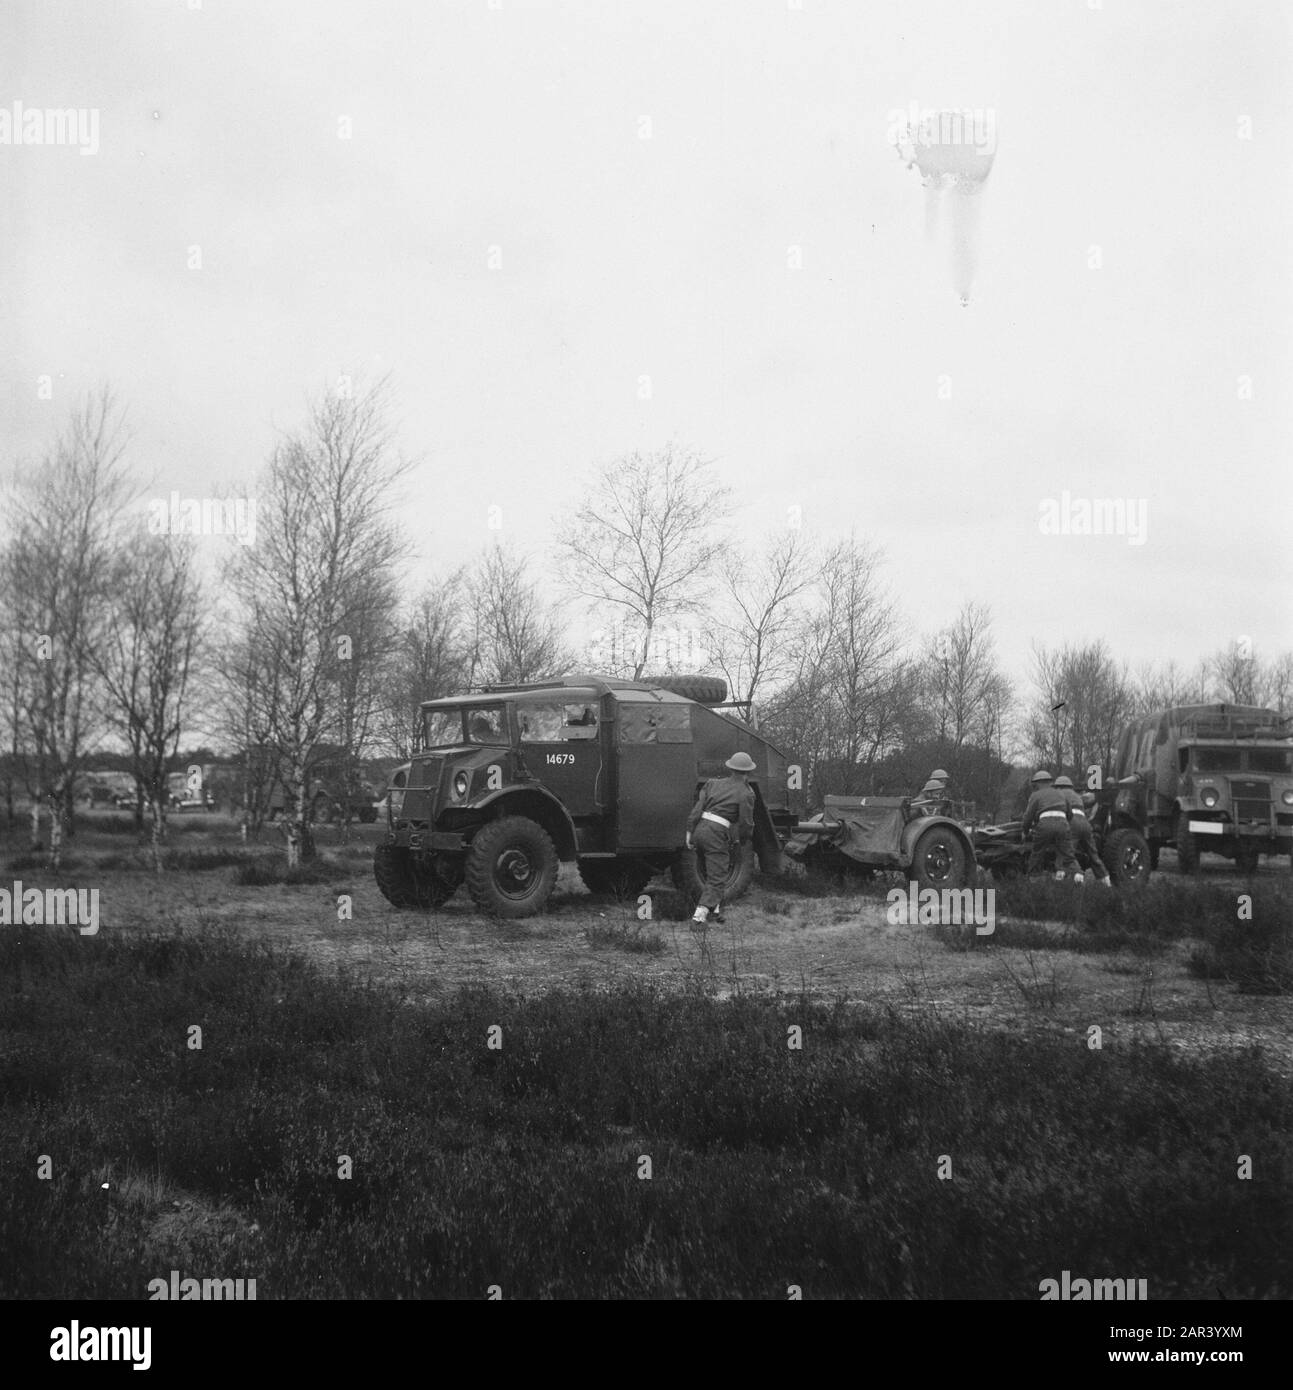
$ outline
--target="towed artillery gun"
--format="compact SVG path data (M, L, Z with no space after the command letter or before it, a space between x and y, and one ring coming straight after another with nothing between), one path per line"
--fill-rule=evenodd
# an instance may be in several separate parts
M796 824L784 850L807 867L838 871L843 877L871 878L877 870L901 870L922 889L962 889L976 881L975 847L965 829L948 815L927 812L923 803L904 797L862 797L827 795L824 800L825 809L815 817Z

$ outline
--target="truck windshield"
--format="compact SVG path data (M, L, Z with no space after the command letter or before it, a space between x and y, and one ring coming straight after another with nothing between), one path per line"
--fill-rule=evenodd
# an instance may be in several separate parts
M1193 764L1196 772L1219 773L1229 771L1238 771L1240 767L1240 754L1238 750L1214 748L1195 748L1193 752Z
M429 748L461 746L465 741L463 734L462 709L448 709L446 710L429 710L424 713L424 747Z
M1248 770L1253 772L1272 773L1293 773L1293 750L1255 748L1248 751Z

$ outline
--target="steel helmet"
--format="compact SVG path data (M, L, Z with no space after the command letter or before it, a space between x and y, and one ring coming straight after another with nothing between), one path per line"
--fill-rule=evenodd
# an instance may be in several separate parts
M1052 775L1046 769L1039 769L1033 776L1031 780L1033 783L1052 782Z
M727 760L724 765L728 768L740 772L751 772L757 770L757 765L747 752L740 751Z
M931 780L922 787L922 793L936 792L940 792L944 790L942 783Z
M1066 774L1054 779L1053 785L1058 788L1064 788L1073 789L1074 785L1071 780Z
M944 769L938 768L933 771L930 775L930 782L939 781L946 782L950 776Z

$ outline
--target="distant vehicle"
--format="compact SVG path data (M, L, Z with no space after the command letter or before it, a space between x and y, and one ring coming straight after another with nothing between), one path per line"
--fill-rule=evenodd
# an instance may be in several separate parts
M1113 767L1116 789L1110 813L1113 824L1138 827L1146 838L1153 865L1163 845L1175 847L1182 872L1192 872L1204 851L1231 857L1244 873L1257 869L1260 855L1293 854L1293 732L1276 711L1256 706L1214 704L1177 707L1158 712L1127 727L1120 738Z
M217 809L217 801L211 790L205 784L205 774L201 766L195 764L185 771L175 772L168 775L167 782L168 801L170 809L177 812L194 811L211 813ZM194 777L195 767L200 775Z
M315 825L343 821L348 813L351 820L372 824L378 817L379 791L360 775L339 748L335 753L317 759L311 766L307 788L307 819ZM288 813L288 792L281 780L276 780L269 794L266 813L268 820L277 820Z
M134 805L134 777L129 773L109 770L88 775L78 786L77 799L88 809Z

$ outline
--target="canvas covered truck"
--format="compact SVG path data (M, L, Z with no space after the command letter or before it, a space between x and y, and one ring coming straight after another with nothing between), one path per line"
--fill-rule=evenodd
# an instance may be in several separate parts
M1293 854L1293 728L1273 710L1247 705L1209 704L1167 708L1127 726L1118 742L1113 768L1114 794L1110 815L1113 822L1141 828L1154 864L1163 845L1175 847L1182 872L1195 871L1202 853L1213 852L1233 859L1244 872L1255 871L1261 855Z
M549 682L487 687L473 694L423 702L420 748L387 792L387 840L376 848L373 871L382 894L397 907L439 907L464 884L476 907L493 916L516 918L538 913L549 899L561 862L575 862L586 886L595 893L636 896L658 872L668 871L679 890L694 898L702 886L695 851L685 848L686 820L702 782L724 773L724 762L739 750L754 759L755 819L753 840L734 856L723 899L733 901L748 888L757 864L770 873L781 869L781 838L799 817L791 807L787 756L732 711L722 679L689 676L638 681L578 674Z

